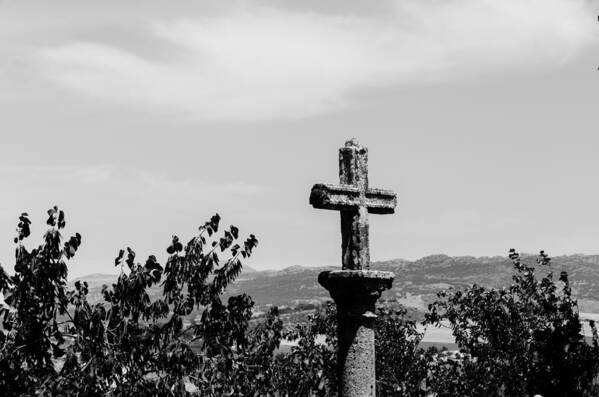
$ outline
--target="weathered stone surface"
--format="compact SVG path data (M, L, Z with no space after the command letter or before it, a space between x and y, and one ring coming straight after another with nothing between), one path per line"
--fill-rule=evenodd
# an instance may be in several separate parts
M390 288L394 277L393 273L376 271L360 271L343 270L324 272L320 274L318 279L319 283L329 291L337 306L338 332L338 360L340 380L339 395L345 397L352 397L375 396L375 350L374 337L375 303L383 291Z
M352 138L339 152L340 176L340 185L317 184L313 186L310 197L310 203L316 208L341 211L342 251L342 270L324 272L319 275L318 282L329 291L337 306L338 316L338 337L339 343L338 360L340 380L339 393L340 397L360 397L376 395L374 327L376 301L384 290L391 288L394 275L388 272L370 271L369 240L368 213L383 214L393 213L397 202L395 192L379 189L369 189L368 184L368 151Z
M397 198L394 192L388 190L368 188L368 151L354 139L346 142L344 147L339 150L340 185L324 184L317 184L313 186L310 197L310 204L319 209L339 210L341 214L342 248L342 268L351 270L368 269L370 261L369 250L369 240L368 213L379 214L392 214L397 204Z
M363 197L360 188L346 185L322 184L315 184L312 189L310 200L310 204L319 209L344 210L351 210L361 206L367 207L369 213L376 214L394 214L397 203L397 198L395 192L388 190L371 188L366 191Z

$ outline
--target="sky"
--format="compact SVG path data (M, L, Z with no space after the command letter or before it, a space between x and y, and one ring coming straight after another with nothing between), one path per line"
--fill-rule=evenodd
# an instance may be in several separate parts
M339 214L310 208L308 198L312 184L338 182L337 149L354 136L369 149L371 186L395 190L399 197L395 215L371 215L371 259L415 259L431 254L487 256L506 255L510 248L533 253L543 249L551 255L579 253L599 254L599 135L596 131L599 121L599 23L599 2L592 0L367 0L162 1L0 0L0 263L9 270L14 266L14 236L19 213L28 211L33 222L33 246L45 230L46 210L56 204L66 212L66 234L82 233L82 247L70 267L71 276L114 272L112 261L122 247L133 247L141 261L152 253L164 262L172 234L187 241L212 214L219 212L224 226L236 224L242 235L256 234L260 245L246 265L259 269L278 269L295 265L341 265Z

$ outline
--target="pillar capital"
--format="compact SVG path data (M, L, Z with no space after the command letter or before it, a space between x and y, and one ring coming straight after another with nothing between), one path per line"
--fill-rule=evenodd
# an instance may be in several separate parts
M390 272L366 270L336 270L332 271L326 271L319 274L318 281L321 285L329 291L336 304L345 306L347 305L354 306L357 304L374 304L383 291L391 288L394 278L394 274Z

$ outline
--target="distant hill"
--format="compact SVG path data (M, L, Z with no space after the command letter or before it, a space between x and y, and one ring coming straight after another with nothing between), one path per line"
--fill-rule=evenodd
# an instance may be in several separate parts
M410 261L399 259L373 263L371 269L390 271L396 274L392 289L383 295L383 299L397 299L405 305L423 310L435 297L438 291L451 287L460 288L474 284L493 287L507 286L511 281L512 271L511 260L503 257L452 257L445 255L431 255L415 261ZM330 299L327 291L318 284L317 277L321 271L334 268L293 266L282 270L257 271L253 269L245 269L235 283L229 287L227 294L232 295L244 292L250 295L260 308L270 305L285 306L295 306L300 303L317 303ZM547 269L558 274L563 270L568 272L581 312L599 313L599 255L570 255L552 258L552 265ZM89 301L101 301L101 284L111 284L117 277L113 275L93 274L79 278L88 282L90 287ZM534 256L524 254L523 261L534 263ZM154 287L152 294L157 296L159 289Z

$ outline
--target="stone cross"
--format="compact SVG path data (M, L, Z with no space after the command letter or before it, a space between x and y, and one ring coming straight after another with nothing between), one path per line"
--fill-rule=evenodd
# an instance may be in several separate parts
M318 184L313 186L310 197L310 202L315 208L337 210L341 212L342 254L342 270L321 272L318 279L319 283L329 291L337 306L338 332L338 343L339 397L374 397L376 393L374 326L376 301L384 290L391 288L394 275L390 272L370 271L368 213L381 214L393 213L397 202L396 194L392 191L368 188L368 151L352 138L339 151L340 185Z
M339 210L341 214L342 256L342 269L360 270L369 268L369 236L368 213L381 214L393 214L397 203L396 193L388 190L368 188L368 148L361 147L355 138L345 143L345 147L339 149L339 165L340 185L326 184L317 184L312 188L310 203L316 208L322 209Z

